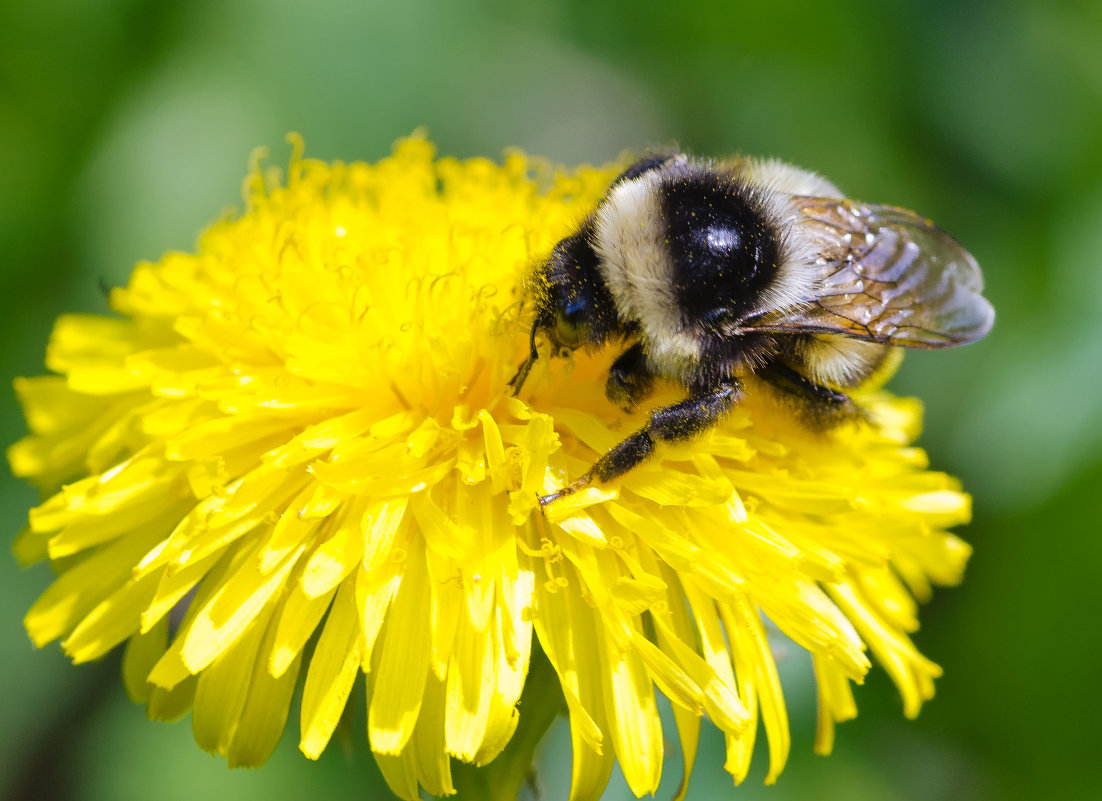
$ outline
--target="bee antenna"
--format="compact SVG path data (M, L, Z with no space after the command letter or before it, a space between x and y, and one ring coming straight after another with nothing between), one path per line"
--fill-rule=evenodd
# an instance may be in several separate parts
M521 364L516 373L508 384L513 388L512 396L517 396L527 378L532 366L538 358L538 351L535 343L538 324L533 324L530 336L530 353L526 360Z

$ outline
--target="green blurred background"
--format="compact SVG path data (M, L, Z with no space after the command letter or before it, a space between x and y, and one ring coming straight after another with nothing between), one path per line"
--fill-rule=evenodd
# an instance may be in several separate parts
M777 787L763 788L763 754L743 787L732 790L717 735L704 737L690 797L880 799L1102 797L1099 721L1102 470L1102 2L894 2L882 0L768 3L565 0L530 4L504 0L373 2L47 0L0 4L0 277L3 378L39 372L51 320L64 310L105 310L100 284L122 284L136 261L191 247L203 225L237 203L250 149L271 144L276 164L286 160L285 132L302 132L310 157L377 160L395 139L424 124L444 154L497 156L511 144L569 163L606 161L626 149L675 142L699 154L748 153L779 156L827 175L855 197L916 208L950 230L979 257L999 318L992 336L970 349L910 355L893 388L923 396L928 410L924 443L935 466L959 474L975 497L975 523L961 532L976 548L964 586L940 591L924 613L918 645L946 669L933 702L911 723L881 670L858 691L859 718L840 727L834 757L813 757L814 698L805 667L795 652L783 663L794 736L793 756ZM386 797L356 719L316 765L297 754L295 722L271 763L259 771L231 771L192 744L189 724L152 724L124 698L116 660L73 669L55 646L34 653L19 621L51 576L45 566L25 571L0 558L1 787L12 798L132 799ZM565 798L569 741L561 726L548 736L539 773L546 799ZM6 529L14 535L35 495L9 478L0 487ZM11 393L0 393L2 442L18 439L24 427ZM661 796L672 794L680 767L671 755ZM630 797L622 779L613 778L608 798Z

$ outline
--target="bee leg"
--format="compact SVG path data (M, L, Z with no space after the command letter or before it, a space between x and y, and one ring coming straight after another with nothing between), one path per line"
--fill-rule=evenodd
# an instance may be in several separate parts
M805 399L835 405L842 405L849 401L848 396L836 390L817 384L793 368L777 363L763 369L757 373L778 389L797 395Z
M849 396L838 390L817 384L797 370L782 364L775 364L758 371L758 375L796 402L797 410L806 423L821 427L828 427L863 416L863 410L853 402Z
M607 452L580 478L562 489L538 499L542 508L558 499L571 494L595 481L606 482L629 471L643 462L650 456L658 442L673 442L684 441L711 427L726 415L743 393L737 383L729 382L709 392L697 394L678 403L654 410L647 424Z
M647 364L642 343L636 343L621 354L611 366L605 388L606 395L611 402L629 411L652 390L655 379Z

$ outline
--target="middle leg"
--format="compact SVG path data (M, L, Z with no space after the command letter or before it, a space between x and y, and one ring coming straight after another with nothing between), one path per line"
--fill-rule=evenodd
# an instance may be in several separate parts
M677 442L686 440L714 425L727 414L741 396L741 387L732 380L708 392L697 394L678 403L654 410L647 424L607 452L583 476L562 489L539 498L540 505L544 507L557 499L571 494L594 481L606 482L629 471L643 462L650 456L658 442Z
M621 354L611 366L606 384L606 395L610 401L624 409L630 411L651 391L655 382L655 378L648 365L642 343L637 342Z

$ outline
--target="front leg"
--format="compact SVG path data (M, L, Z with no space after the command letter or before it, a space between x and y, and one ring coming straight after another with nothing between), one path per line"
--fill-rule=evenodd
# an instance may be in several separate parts
M631 470L649 457L658 442L677 442L687 440L714 425L727 414L742 395L740 386L732 380L713 390L693 396L675 404L654 410L647 424L614 447L604 455L580 478L556 492L538 498L541 508L562 497L572 494L594 481L606 482Z

